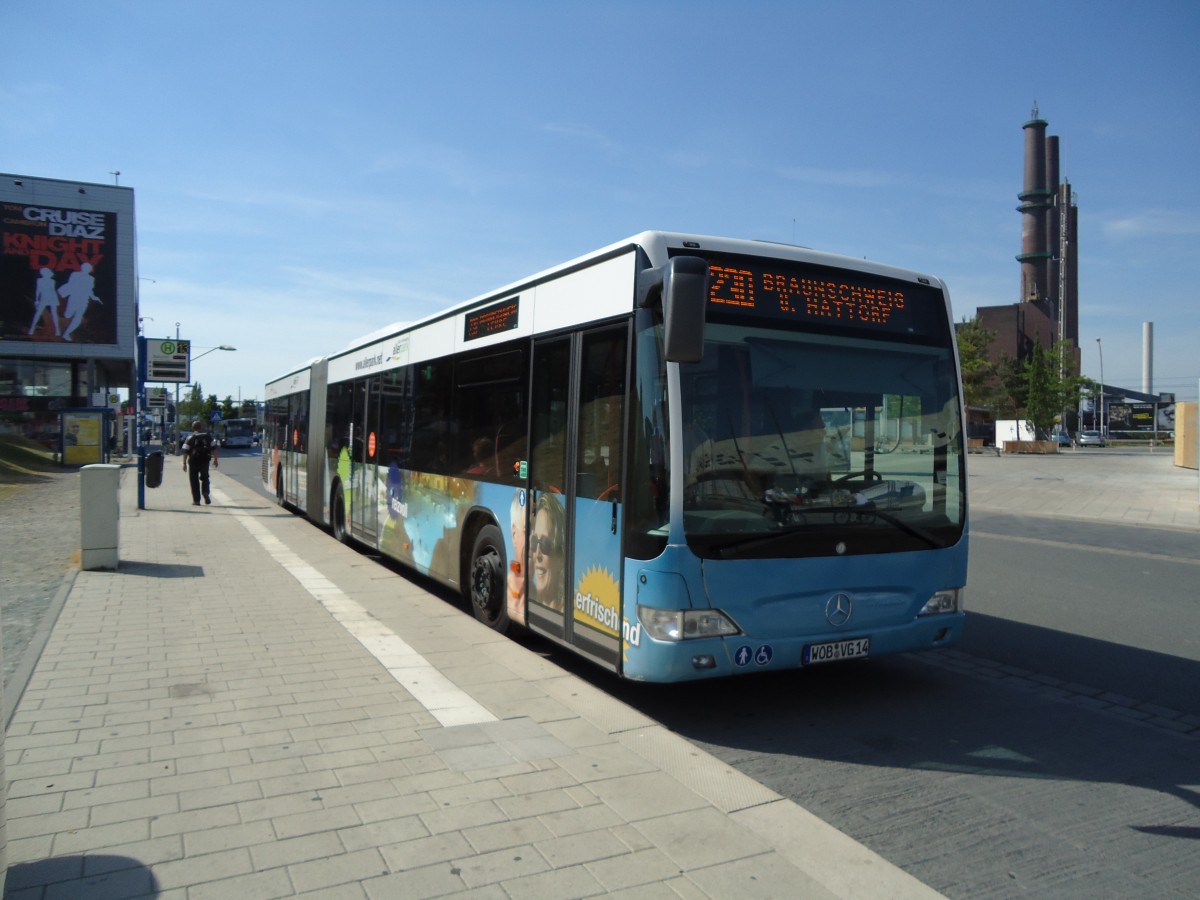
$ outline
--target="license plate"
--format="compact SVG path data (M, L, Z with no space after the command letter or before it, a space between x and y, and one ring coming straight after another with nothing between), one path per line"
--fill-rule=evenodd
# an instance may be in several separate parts
M849 659L867 657L869 653L870 638L859 638L841 641L810 645L804 648L803 659L804 664L808 665L838 661Z

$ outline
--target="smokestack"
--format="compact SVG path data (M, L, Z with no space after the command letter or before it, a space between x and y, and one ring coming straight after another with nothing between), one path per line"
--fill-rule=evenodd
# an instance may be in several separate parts
M1059 174L1059 137L1051 135L1046 137L1045 159L1046 171L1046 188L1048 195L1045 211L1045 245L1042 249L1048 251L1050 255L1046 262L1045 283L1047 287L1047 299L1053 300L1053 309L1055 317L1060 323L1060 334L1063 317L1060 294L1060 284L1061 216L1058 207L1058 196L1060 192ZM1059 339L1060 335L1056 335L1055 340Z
M1078 265L1080 254L1078 227L1078 211L1069 181L1064 181L1059 188L1059 201L1060 222L1065 217L1065 233L1061 234L1060 251L1062 257L1061 286L1061 296L1060 300L1063 318L1063 330L1064 338L1075 346L1079 345L1078 322Z
M1048 280L1050 254L1047 242L1048 211L1051 207L1053 194L1047 187L1046 132L1047 122L1038 117L1036 102L1033 108L1033 118L1024 125L1025 135L1024 186L1019 196L1021 203L1017 210L1022 214L1022 234L1021 253L1017 258L1021 265L1021 302L1049 299Z
M1143 345L1142 354L1143 358L1142 373L1142 393L1153 394L1153 378L1152 374L1153 364L1153 322L1143 322Z

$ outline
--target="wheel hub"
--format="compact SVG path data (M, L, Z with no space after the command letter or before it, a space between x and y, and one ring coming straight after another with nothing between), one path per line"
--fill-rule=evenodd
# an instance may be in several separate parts
M476 558L473 570L473 585L472 596L476 606L482 610L494 610L498 605L499 596L496 588L499 568L498 559L495 555L489 555Z

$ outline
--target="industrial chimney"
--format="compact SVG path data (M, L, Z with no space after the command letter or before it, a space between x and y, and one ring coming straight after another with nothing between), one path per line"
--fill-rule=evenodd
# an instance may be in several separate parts
M1047 122L1038 117L1038 108L1035 102L1032 112L1034 117L1024 125L1025 136L1024 183L1022 192L1018 196L1021 203L1017 210L1022 214L1022 232L1021 253L1017 258L1021 265L1021 302L1050 300L1049 275L1051 256L1047 229L1052 211L1054 192L1048 187L1046 134ZM1055 149L1055 167L1057 170L1057 143Z
M1143 322L1142 375L1142 394L1153 394L1153 322Z

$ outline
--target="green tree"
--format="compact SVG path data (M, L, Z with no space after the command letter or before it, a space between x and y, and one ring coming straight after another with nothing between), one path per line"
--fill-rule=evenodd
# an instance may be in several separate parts
M1003 353L997 372L997 377L994 410L998 418L1015 420L1019 423L1026 418L1024 414L1027 402L1028 386L1024 363Z
M1068 356L1070 352L1069 345L1060 343L1047 352L1039 343L1035 343L1031 358L1022 366L1020 371L1023 417L1032 423L1039 437L1048 439L1056 421L1069 419L1069 413L1076 408L1081 389L1088 379L1072 374Z
M955 329L963 377L964 399L968 406L988 409L995 412L998 400L997 391L998 370L990 360L988 352L995 334L984 328L982 322L977 317L965 320Z
M178 419L181 431L185 432L190 430L191 422L204 416L204 403L201 385L198 382L188 386L185 395L180 399Z
M227 395L220 405L220 411L223 419L238 418L238 409L231 395Z
M998 365L990 362L989 351L994 335L983 327L978 317L965 320L955 328L963 376L964 398L968 406L987 409L999 419L1014 419L1018 422L1029 421L1039 436L1048 437L1059 417L1069 422L1069 413L1077 409L1080 391L1089 380L1073 374L1072 347L1062 342L1048 351L1035 339L1031 357L1026 362L1002 354Z
M1027 361L1023 369L1025 384L1025 418L1032 423L1039 438L1048 438L1056 419L1063 409L1061 397L1057 388L1057 366L1053 365L1049 354L1040 343L1034 343L1032 358Z

